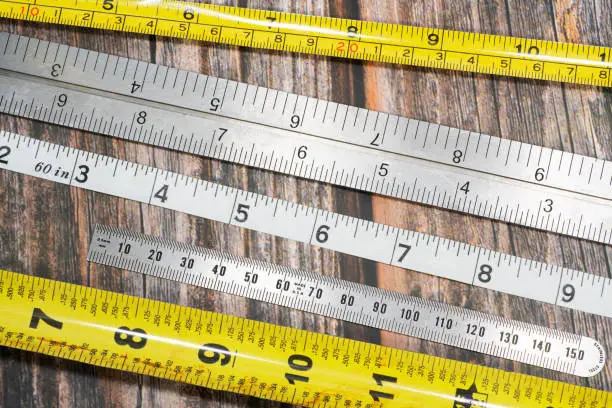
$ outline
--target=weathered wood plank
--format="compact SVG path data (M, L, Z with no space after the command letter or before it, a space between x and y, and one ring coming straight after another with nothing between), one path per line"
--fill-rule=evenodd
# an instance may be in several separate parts
M239 298L88 264L84 257L93 225L103 223L168 237L273 262L303 268L505 316L593 336L603 342L612 337L612 320L575 312L366 261L325 250L94 193L80 191L0 171L0 267L246 317L419 351L612 390L612 364L594 379L584 380L448 347ZM438 71L205 45L192 42L0 21L0 29L256 84L408 116L612 160L612 96L610 90L542 82ZM411 228L531 258L612 276L612 249L605 246L418 205L270 173L41 124L0 116L0 127L44 139L157 166L227 184L405 228ZM507 2L440 1L364 0L358 3L345 0L292 2L255 0L238 2L244 6L548 39L610 46L612 42L612 11L607 1ZM0 348L0 406L66 407L70 406L147 407L184 406L229 407L248 406L275 407L279 404L108 370Z

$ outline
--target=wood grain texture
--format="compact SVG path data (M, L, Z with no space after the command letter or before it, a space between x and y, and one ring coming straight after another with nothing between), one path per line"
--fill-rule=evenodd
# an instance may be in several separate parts
M87 263L86 256L90 235L97 222L223 250L284 265L316 270L322 273L594 337L605 344L608 356L612 355L612 320L477 288L253 232L149 206L0 171L0 267L10 270L311 330L492 366L612 391L612 363L593 379L581 379L513 362L283 308ZM195 42L0 21L0 29L114 54L383 111L559 149L612 160L612 91L607 89L394 66L208 45ZM141 145L0 115L0 128L67 145L159 167L237 187L404 228L410 228L529 258L612 277L612 247L387 198ZM408 24L610 46L612 42L612 9L609 0L577 1L554 1L386 0L273 1L255 0L223 3L231 5ZM0 407L279 407L284 405L64 361L14 350L0 349Z

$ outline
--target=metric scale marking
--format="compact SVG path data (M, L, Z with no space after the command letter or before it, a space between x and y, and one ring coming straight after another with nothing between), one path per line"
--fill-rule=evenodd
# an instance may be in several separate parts
M302 15L281 12L173 1L95 0L0 0L0 17L15 19L191 39L232 45L383 62L474 72L604 86L612 86L612 50L607 47L592 46L473 33L325 17Z
M221 79L24 37L0 34L0 49L3 53L0 69L0 111L11 114L173 149L436 206L604 243L612 244L612 163L606 161L386 114Z
M405 230L237 189L140 164L121 160L2 131L0 135L0 168L65 184L157 206L309 244L375 261L430 274L436 276L612 318L612 279L521 258L418 232Z
M552 408L573 407L606 408L612 399L612 393L451 360L225 315L67 283L0 270L0 345L59 357L97 366L117 369L227 391L309 407L382 408L406 408L419 407L440 408L472 406L504 408Z
M270 264L170 240L99 225L94 230L88 253L89 261L240 296L403 334L580 376L594 376L605 366L605 353L602 346L593 339L444 304L314 273Z

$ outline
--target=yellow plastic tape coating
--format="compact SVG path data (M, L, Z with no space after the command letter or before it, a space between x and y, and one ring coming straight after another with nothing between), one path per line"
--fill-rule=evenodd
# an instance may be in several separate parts
M14 0L0 2L0 17L15 19L190 39L241 46L427 67L602 86L612 86L612 48L591 46L417 27L231 7L163 0Z
M488 407L560 408L571 407L606 408L612 404L612 395L606 392L415 353L174 305L0 270L0 345L117 369L268 399L315 407L483 408Z

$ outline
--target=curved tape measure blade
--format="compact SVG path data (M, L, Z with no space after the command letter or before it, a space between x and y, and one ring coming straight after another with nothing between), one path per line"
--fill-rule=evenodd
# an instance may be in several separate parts
M191 39L232 45L383 62L528 78L552 80L609 87L612 83L611 67L612 55L610 48L480 34L333 18L185 2L166 1L94 0L40 0L35 3L17 1L0 1L0 17L154 35Z
M612 244L612 164L608 161L517 142L382 113L174 69L167 67L18 36L0 35L0 49L5 41L4 58L0 60L0 77L0 111L15 115L81 129L338 185L604 243Z
M62 146L2 131L0 135L0 148L3 154L0 168L56 182L137 201L314 245L356 256L490 289L605 316L612 317L612 280L602 277L521 258L422 233L401 229L302 205L221 185L147 166Z
M439 408L474 406L486 404L497 407L545 408L551 406L587 406L593 408L606 408L612 397L610 393L420 354L263 323L41 278L0 271L0 344L100 366L160 377L177 381L305 406L320 407L335 405L351 408L363 407L403 408L407 406Z
M89 261L241 296L416 337L581 376L592 376L600 372L605 364L604 348L594 339L444 304L318 274L256 261L246 258L165 239L99 225L94 231L88 253Z

